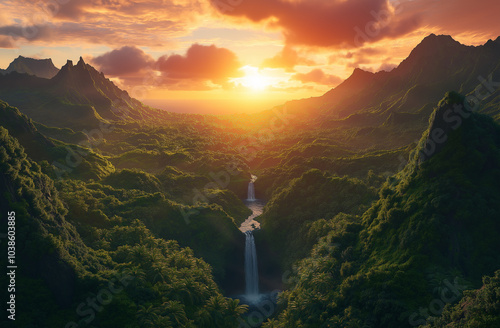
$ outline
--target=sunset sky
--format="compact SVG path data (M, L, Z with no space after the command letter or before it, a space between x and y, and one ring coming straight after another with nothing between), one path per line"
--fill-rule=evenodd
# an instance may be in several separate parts
M6 68L11 61L20 55L36 58L52 58L58 69L70 59L76 62L80 56L138 99L163 108L196 112L215 112L220 113L263 110L288 100L321 95L349 76L356 67L372 71L391 70L428 34L448 34L465 45L479 45L500 35L500 2L496 0L403 0L399 1L377 0L86 0L0 0L0 68Z

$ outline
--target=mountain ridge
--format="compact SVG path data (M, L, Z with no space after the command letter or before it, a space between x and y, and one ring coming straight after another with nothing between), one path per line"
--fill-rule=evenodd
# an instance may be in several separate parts
M5 70L3 70L3 74L5 74L13 72L24 73L42 78L50 79L56 75L60 71L54 65L51 58L45 59L37 59L26 57L20 56L13 60Z
M330 90L321 96L287 102L283 105L296 115L310 118L322 126L352 125L352 121L341 122L353 114L360 114L368 112L374 113L381 118L374 121L374 126L386 120L392 112L421 113L421 128L425 127L427 117L432 112L433 104L439 101L445 92L454 91L469 94L481 83L477 78L481 75L485 77L492 73L500 76L500 45L500 36L495 41L491 40L480 46L469 46L463 45L448 35L439 35L431 34L423 39L399 65L390 72L381 71L374 73L357 68L353 72L349 77L336 87ZM500 111L496 110L492 115L500 117Z
M140 122L146 120L151 121L158 117L169 116L166 112L152 108L129 96L127 92L118 88L114 83L105 77L103 73L99 72L81 58L75 66L70 59L53 78L49 79L42 78L15 71L0 76L0 98L17 108L34 120L48 126L77 129L78 130L99 128L103 124L108 124L112 122Z

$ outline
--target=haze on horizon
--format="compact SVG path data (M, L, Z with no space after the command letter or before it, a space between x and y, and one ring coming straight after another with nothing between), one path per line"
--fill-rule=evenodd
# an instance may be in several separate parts
M28 0L5 0L0 3L0 68L6 68L15 57L50 58L59 69L69 59L76 61L80 56L132 95L150 105L172 111L223 114L264 110L288 100L318 96L339 84L358 67L369 71L390 70L399 64L427 34L447 34L463 44L479 45L500 35L500 21L497 16L500 11L500 2L493 0L484 0L473 3L465 0L333 0L211 0L138 0L134 1L66 0L41 1L34 4Z

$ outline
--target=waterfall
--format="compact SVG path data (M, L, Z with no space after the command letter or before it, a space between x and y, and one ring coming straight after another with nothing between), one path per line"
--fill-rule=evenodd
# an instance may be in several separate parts
M258 285L259 281L258 277L257 256L254 238L252 231L248 231L244 234L246 235L245 256L245 268L246 290L246 296L257 296L259 292L259 287Z
M254 182L250 181L248 185L248 191L247 200L250 201L254 201L256 200L255 197Z
M245 246L245 271L246 293L245 298L251 302L255 302L258 301L259 295L259 281L257 259L257 255L253 231L255 228L255 224L260 225L252 219L259 213L260 202L255 197L254 182L257 180L257 176L251 174L251 178L248 186L247 205L252 211L252 215L244 222L248 222L243 231L246 237ZM262 213L262 207L260 207L260 213Z
M251 178L249 183L248 185L247 200L250 201L254 201L256 200L255 195L254 183L257 179L257 176L251 174Z

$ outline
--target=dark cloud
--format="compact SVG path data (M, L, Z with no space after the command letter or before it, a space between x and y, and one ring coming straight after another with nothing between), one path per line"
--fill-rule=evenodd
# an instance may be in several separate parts
M183 15L182 19L185 21L192 19L193 15L190 16L186 14L200 13L203 7L202 1L196 0L164 0L160 1L156 0L66 0L60 6L42 5L45 11L53 14L56 19L76 21L88 19L94 17L99 17L103 12L109 15L117 15L123 17L129 16L140 18L144 15L148 15L150 23L155 20L150 17L151 12L155 12L158 18L182 18L178 15ZM25 2L31 0L21 0Z
M55 8L47 7L54 15L57 18L76 20L78 20L84 16L85 12L85 7L90 7L94 5L93 1L89 0L71 0L67 1L63 1L66 3Z
M334 0L255 0L251 1L236 1L235 5L230 8L217 6L215 1L211 2L221 13L236 17L243 17L255 22L270 21L270 25L281 29L288 45L302 45L326 47L336 47L341 46L356 47L388 37L394 38L406 34L419 26L419 21L415 15L395 15L394 11L387 0L358 0L354 1Z
M112 76L120 76L133 74L152 66L155 61L152 57L139 48L132 46L125 46L118 49L113 50L102 55L91 59L91 63L97 66L104 74Z
M54 44L58 46L87 42L95 44L109 45L138 44L158 47L165 43L160 30L157 30L155 26L140 26L136 24L132 24L126 27L116 28L110 25L88 24L83 24L72 22L60 22L55 24L51 23L27 26L13 25L0 26L0 36L10 36L16 41L20 40L35 41L42 41L47 44ZM167 26L169 22L164 22L163 27Z
M331 86L336 86L344 80L339 77L334 75L325 74L321 69L315 69L305 74L301 73L293 74L292 79L300 81L303 83L313 83Z
M239 69L242 66L234 53L227 49L223 48L219 48L214 45L208 46L193 44L184 56L178 54L160 57L158 61L158 69L162 72L164 76L170 80L209 80L215 83L220 84L227 80L228 78L241 76Z
M51 26L47 25L31 25L27 26L13 25L8 25L4 26L0 26L0 35L9 36L15 40L23 39L32 41L45 39L49 39L53 37L53 31Z

